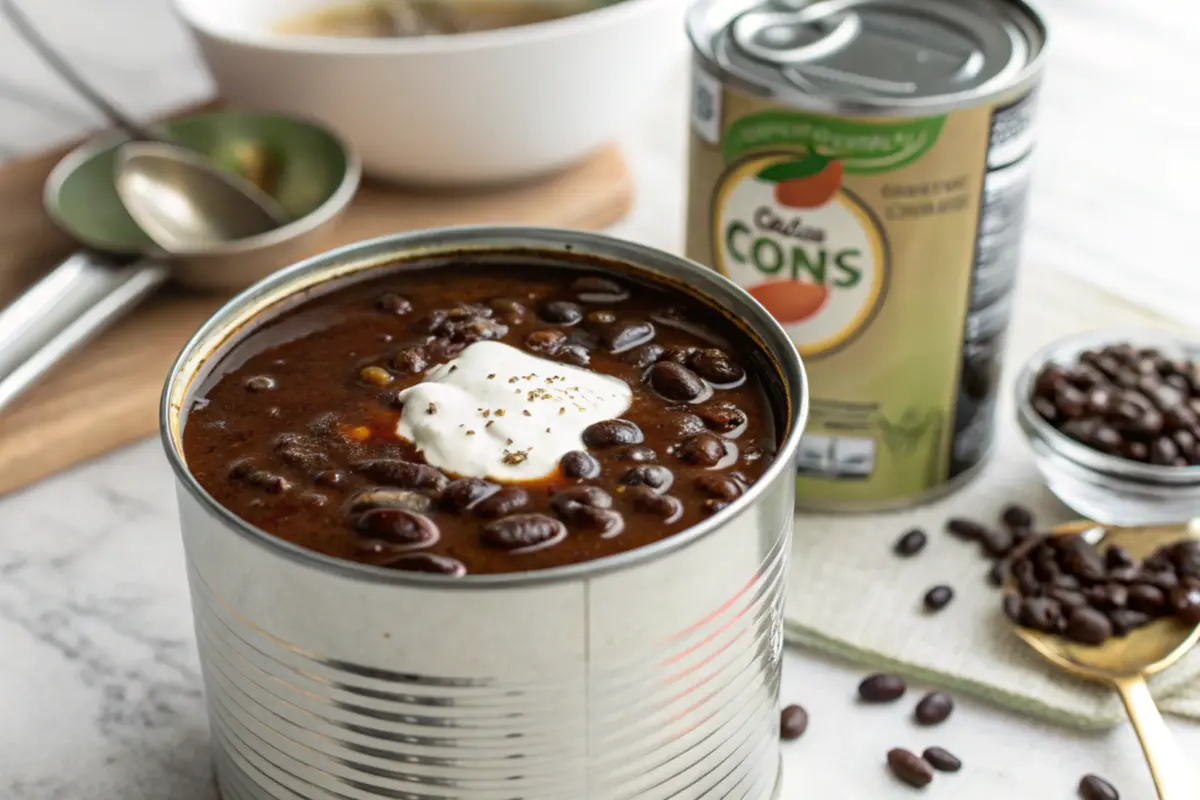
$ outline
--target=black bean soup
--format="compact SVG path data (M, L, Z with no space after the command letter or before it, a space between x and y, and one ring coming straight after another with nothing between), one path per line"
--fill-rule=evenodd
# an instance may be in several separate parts
M216 501L240 517L275 536L330 556L403 570L459 575L533 570L586 561L644 546L686 529L729 505L763 474L777 450L776 425L759 377L766 362L743 330L682 292L626 278L541 265L457 266L400 273L345 286L296 306L256 329L230 351L199 387L187 415L182 444L189 470ZM629 407L619 418L591 422L545 476L517 482L465 476L430 465L422 450L398 433L404 390L428 380L431 371L456 369L464 350L481 342L498 342L542 359L614 377L628 385ZM463 436L486 434L494 410L481 407L457 423ZM410 403L405 413L435 413L436 403L416 411ZM526 454L504 451L508 465Z

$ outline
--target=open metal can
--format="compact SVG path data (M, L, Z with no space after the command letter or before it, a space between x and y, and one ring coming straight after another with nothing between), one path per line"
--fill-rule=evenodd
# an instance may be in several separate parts
M783 601L793 521L794 460L807 413L806 377L795 347L777 323L741 289L709 269L653 249L597 235L548 229L477 227L428 231L373 240L327 253L276 274L229 301L189 341L169 374L161 407L162 438L177 480L181 522L220 790L226 800L297 798L440 800L616 800L620 798L771 798L779 795L778 695ZM250 331L306 298L385 271L452 269L454 264L513 261L605 269L654 281L699 299L737 321L759 350L745 356L767 388L779 442L776 461L742 497L703 523L649 546L605 559L543 571L458 578L394 571L333 559L289 544L245 523L213 500L189 473L181 444L192 388Z

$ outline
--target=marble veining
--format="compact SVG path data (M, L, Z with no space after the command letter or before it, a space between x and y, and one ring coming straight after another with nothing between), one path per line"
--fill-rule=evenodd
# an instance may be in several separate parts
M205 719L170 472L155 441L145 441L0 501L0 799L14 800L214 800ZM1025 252L1027 269L1061 269L1187 322L1200 298L1200 274L1190 263L1200 246L1200 228L1193 220L1200 166L1191 149L1200 138L1200 116L1189 108L1200 51L1200 15L1184 0L1049 1L1045 3L1055 34L1042 111L1037 173ZM955 748L965 759L973 798L1070 797L1082 771L1104 771L1128 797L1151 797L1148 779L1128 728L1086 736L1037 725L965 700L944 734L917 734L902 708L867 716L851 702L859 671L802 653L786 654L783 698L808 704L814 720L808 736L785 751L785 797L856 800L902 796L880 765L886 749L900 743L918 750L934 742ZM152 114L205 96L210 84L164 0L21 0L95 82L135 113ZM639 188L636 210L613 232L669 249L680 249L683 191L686 73L681 36L678 73L646 120L623 140ZM0 23L0 159L44 149L98 125L98 119ZM1200 726L1171 722L1187 748L1200 747ZM929 797L960 797L951 778L939 778Z

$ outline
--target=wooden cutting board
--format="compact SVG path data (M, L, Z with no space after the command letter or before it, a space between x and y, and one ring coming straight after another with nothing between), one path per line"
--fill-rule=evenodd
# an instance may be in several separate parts
M156 432L157 404L167 369L191 333L224 301L224 297L194 295L169 287L65 361L5 413L0 413L0 496L70 466ZM533 183L472 193L424 193L366 182L327 246L331 247L384 234L438 226L480 223L514 223L597 230L618 221L631 208L632 181L619 151L612 146L579 166ZM0 165L0 303L6 303L73 249L70 240L55 228L41 208L43 181L65 150Z

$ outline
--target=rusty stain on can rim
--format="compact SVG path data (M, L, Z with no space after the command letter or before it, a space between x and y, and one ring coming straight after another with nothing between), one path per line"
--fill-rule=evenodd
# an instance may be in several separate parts
M780 325L735 284L682 258L642 245L598 234L550 228L481 225L444 228L382 237L336 248L280 271L236 295L203 324L184 347L170 369L160 403L160 437L169 462L179 481L196 500L238 533L286 557L357 578L389 583L464 588L538 584L574 580L660 558L703 538L746 509L785 471L791 471L808 413L808 390L804 367ZM182 451L181 432L184 407L194 380L251 325L345 281L390 268L427 267L429 263L514 258L534 258L548 263L617 269L652 280L696 297L737 324L770 358L784 396L782 413L773 407L780 399L768 391L776 418L778 449L773 463L756 483L717 515L659 542L598 560L537 571L467 576L457 578L394 570L337 559L302 548L252 526L216 502L190 474Z

